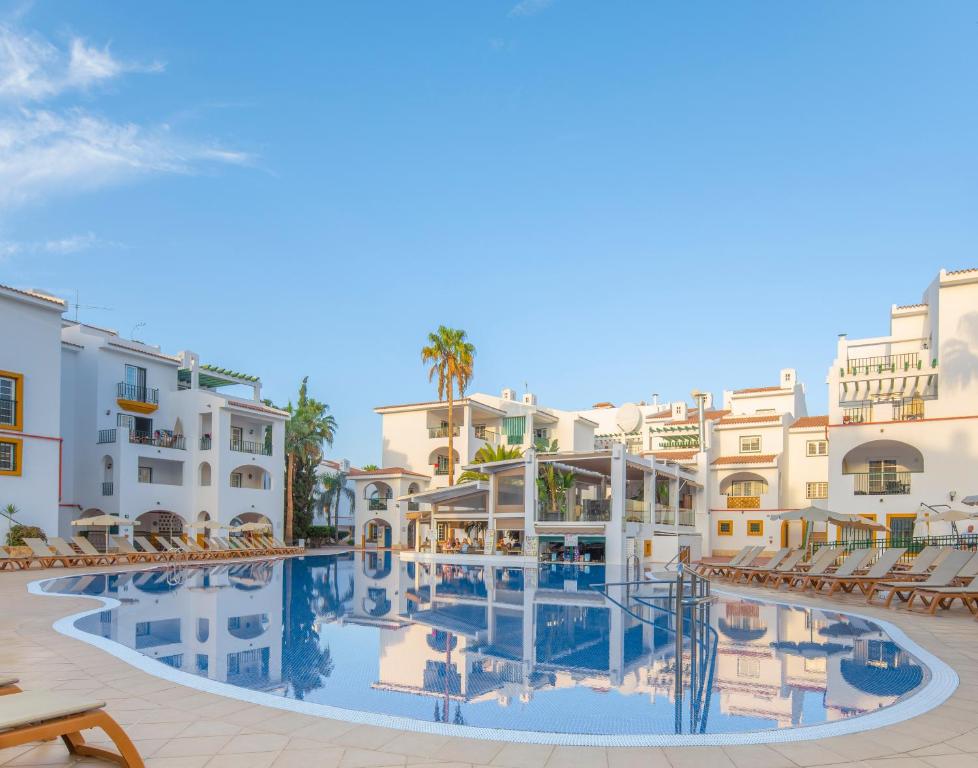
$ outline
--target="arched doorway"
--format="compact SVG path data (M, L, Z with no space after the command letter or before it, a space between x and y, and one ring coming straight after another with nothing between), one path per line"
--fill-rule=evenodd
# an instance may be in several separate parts
M390 501L393 497L393 492L390 486L383 482L379 481L375 481L368 484L364 489L364 497L367 501L368 511L387 511L390 506Z
M198 484L203 487L206 487L211 485L212 470L209 462L204 461L199 465L198 472Z
M161 536L170 539L175 536L179 536L184 533L185 521L180 515L166 510L153 510L142 513L134 520L134 535L147 537L152 541Z
M233 469L229 475L229 483L230 487L235 488L268 490L272 488L272 479L270 473L261 467L254 465L243 465Z
M373 518L365 523L363 529L363 542L365 547L389 548L392 544L392 528L390 524L381 518Z

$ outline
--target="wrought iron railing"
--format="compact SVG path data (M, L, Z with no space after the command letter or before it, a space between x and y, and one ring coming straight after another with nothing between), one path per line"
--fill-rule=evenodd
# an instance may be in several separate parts
M407 504L408 511L420 511L420 503L416 501L409 501Z
M449 475L448 465L439 465L435 467L434 474L437 475Z
M680 508L678 511L678 524L681 526L694 527L696 523L695 518L695 512L693 509L685 508Z
M500 437L499 433L483 425L476 425L474 428L474 434L475 438L494 444L498 443Z
M858 495L908 495L911 491L911 471L886 471L882 472L852 473L853 481L853 494Z
M151 404L158 404L158 389L121 382L120 381L117 385L117 398L120 399Z
M901 557L899 562L909 563L927 546L947 547L972 551L978 551L978 534L970 533L917 537L911 536L892 536L874 539L865 535L860 538L851 538L838 541L813 541L810 545L814 552L825 546L843 546L848 550L869 548L878 550L879 554L888 549L901 548L906 549L906 553Z
M258 455L269 456L273 455L271 447L262 442L240 440L233 438L230 441L230 450Z
M209 436L202 436L200 439L199 446L201 450L209 450L212 446L212 438Z
M897 421L911 421L924 419L925 413L923 399L919 398L907 398L893 403L893 419Z
M156 432L152 433L134 430L129 432L129 442L136 444L185 450L185 437L181 435L173 435L161 432Z
M110 429L102 429L98 431L97 442L99 444L113 443L116 442L117 436L117 431L114 427Z
M102 482L101 487L101 492L102 496L112 496L114 492L114 486L113 482L107 481L109 482Z
M388 508L388 503L389 499L385 496L380 498L372 498L368 499L368 509L371 511L386 511Z
M875 356L851 359L847 360L846 375L854 375L915 370L922 368L922 362L918 352L891 355Z
M429 427L428 432L429 438L433 439L436 438L447 438L449 434L449 430L448 427ZM458 425L454 425L451 431L452 437L458 437L460 433L459 427Z
M843 408L842 424L857 424L866 423L872 421L873 413L871 404L853 407Z

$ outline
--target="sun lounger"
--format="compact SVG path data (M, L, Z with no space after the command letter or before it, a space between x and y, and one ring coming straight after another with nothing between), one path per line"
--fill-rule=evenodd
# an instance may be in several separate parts
M104 702L81 699L61 692L26 691L0 697L0 750L32 742L61 737L70 753L79 756L106 759L128 768L143 768L143 762L134 745L118 723L104 711ZM119 749L118 753L86 744L81 731L99 727Z
M195 553L187 543L187 542L178 536L173 536L170 540L170 544L179 552L183 553L186 557L192 557ZM166 540L161 537L161 542Z
M0 672L0 696L19 692L21 690L17 684L20 680L17 676L7 673Z
M968 584L960 586L934 587L926 587L920 584L913 590L907 603L908 610L913 610L914 601L919 599L933 616L939 607L945 610L950 608L955 600L959 600L974 614L978 615L978 575L974 575Z
M48 540L48 544L54 549L57 554L67 559L64 565L84 565L88 566L97 564L92 556L78 553L66 540L60 537L53 537Z
M763 546L746 546L728 561L724 563L720 563L707 566L708 575L722 577L728 575L734 567L749 565L763 549Z
M67 564L64 557L56 555L48 544L39 538L24 538L24 544L30 548L35 561L41 564L42 568L48 568L53 567L54 563L59 562L63 565Z
M890 607L894 598L899 598L903 602L907 602L915 590L919 588L941 588L953 586L958 573L972 557L972 552L956 550L949 553L924 581L882 581L874 583L867 594L867 603L872 603L877 593L887 593L887 597L884 603L885 607Z
M0 570L27 569L35 562L33 556L24 554L13 554L7 551L4 547L0 546Z
M735 582L740 581L743 577L748 584L756 574L765 574L777 568L792 555L792 550L788 548L783 548L775 553L764 563L760 565L748 565L738 566L728 570L728 575L731 580ZM797 550L802 556L804 551Z
M939 559L951 550L951 548L932 546L927 546L915 556L909 566L905 567L897 565L896 569L908 574L918 575L925 574L934 566L938 564Z
M195 537L190 536L180 540L188 547L191 554L197 559L213 559L215 553L212 551L201 546L197 541Z
M809 575L816 575L827 572L832 563L837 559L841 547L830 546L821 547L807 563L799 563L791 570L785 570L777 569L767 574L763 582L764 586L772 586L776 588L786 585L791 588L798 584Z
M789 551L788 555L769 567L767 565L755 568L750 567L738 569L733 580L738 581L743 575L745 584L755 583L762 585L766 583L770 575L781 572L792 572L807 553L802 548L794 551Z
M876 553L875 549L865 548L859 548L849 553L835 571L830 574L822 573L809 573L800 583L800 588L804 590L810 588L820 592L822 587L830 579L837 577L845 578L854 574L861 569L873 558Z
M161 558L158 554L153 554L148 552L137 550L129 540L124 536L119 535L111 537L118 549L120 554L126 556L130 562L159 562Z
M850 594L856 587L865 595L875 582L890 578L896 578L893 572L896 565L906 552L906 548L892 548L885 550L868 571L863 574L856 573L847 575L836 573L821 575L817 589L821 591L822 587L828 584L830 588L827 594L832 595L839 589Z
M134 536L133 541L135 545L138 545L139 549L151 557L155 558L157 562L168 562L174 559L173 554L166 550L156 548L146 537L140 536Z
M163 536L157 536L157 545L159 549L169 556L171 560L182 560L187 558L187 553L182 549L175 546Z
M82 553L91 557L95 560L94 564L113 564L120 561L116 555L109 553L103 553L98 551L88 539L80 536L73 536L72 541L82 552Z

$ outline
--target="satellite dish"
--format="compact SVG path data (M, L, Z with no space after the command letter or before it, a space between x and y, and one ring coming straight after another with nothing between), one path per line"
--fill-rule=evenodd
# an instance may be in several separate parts
M617 425L623 433L630 433L635 431L639 428L642 418L642 413L638 406L633 403L625 403L618 409L617 418Z

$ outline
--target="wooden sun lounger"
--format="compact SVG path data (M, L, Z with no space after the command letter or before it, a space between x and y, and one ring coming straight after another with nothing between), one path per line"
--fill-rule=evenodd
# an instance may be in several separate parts
M817 592L821 590L823 584L828 583L827 580L839 577L845 578L854 574L865 566L875 555L876 551L867 547L851 551L835 571L830 574L822 573L810 573L798 584L802 590L813 589Z
M755 582L760 585L765 584L771 574L782 572L789 572L795 569L806 553L802 548L794 551L789 551L786 557L782 558L779 563L774 563L771 567L745 568L738 569L733 580L737 581L743 576L745 577L744 584L750 584Z
M817 588L820 592L822 587L829 583L830 588L827 594L830 596L840 589L848 594L858 587L864 596L875 582L889 578L896 578L893 571L898 561L906 552L906 548L892 548L885 551L866 573L860 574L841 575L837 572L832 574L825 574L820 577Z
M109 553L103 553L98 551L88 539L80 536L73 536L72 541L84 554L93 558L95 564L114 564L121 561L116 555Z
M80 554L64 539L60 537L53 537L48 540L48 543L55 551L59 555L68 558L64 565L83 565L88 566L97 564L96 559L89 555L84 554Z
M810 575L825 573L838 556L840 547L829 546L820 548L807 563L799 563L791 570L783 570L777 569L767 574L763 582L764 586L772 586L779 589L783 584L791 588Z
M170 551L158 549L145 537L141 536L134 536L133 540L135 544L139 546L144 553L156 558L157 562L169 562L174 559L174 555Z
M117 535L112 537L112 539L121 554L127 556L130 562L159 562L161 559L159 555L136 549L130 541L125 536Z
M24 542L31 550L33 557L36 562L40 563L43 568L48 568L53 567L54 563L60 562L63 566L71 563L63 556L56 555L48 544L39 538L25 538Z
M724 563L719 563L706 566L706 570L709 571L708 576L712 576L723 577L729 574L734 567L747 565L755 559L758 554L762 551L762 548L755 545L745 547L728 561Z
M19 692L21 690L17 684L20 680L17 676L7 673L0 672L0 696Z
M106 759L128 768L143 768L144 764L136 748L119 724L104 711L105 702L84 700L61 692L26 691L0 697L0 749L61 737L70 753L79 756ZM86 744L81 731L99 727L117 747L118 753Z
M158 546L163 549L161 550L170 557L170 560L183 560L187 558L187 553L182 549L175 546L163 536L159 536L157 539Z
M908 602L914 591L919 588L941 588L953 586L959 572L971 558L972 554L967 551L956 550L947 555L941 564L937 566L927 579L922 581L882 581L874 583L867 594L867 603L872 603L878 593L887 593L887 597L884 603L885 607L890 607L895 596L902 602Z
M919 584L912 592L907 602L907 609L912 611L915 600L919 599L928 610L929 614L934 615L939 607L946 610L952 606L955 600L959 600L974 614L978 615L978 575L974 575L968 584L960 586L938 587L926 587Z
M951 548L940 547L936 546L927 546L918 553L908 567L903 567L898 564L896 570L909 574L918 575L925 574L933 567L939 564L940 559L949 552Z
M7 551L4 547L0 546L0 570L28 569L35 561L32 555L21 554L13 554Z
M773 554L765 563L756 566L752 565L746 565L736 566L728 569L728 577L734 581L738 581L745 576L750 577L751 575L759 572L764 573L772 570L785 560L793 551L789 548L782 548Z

